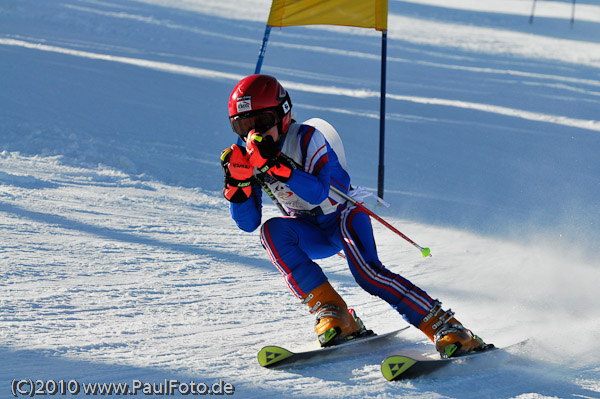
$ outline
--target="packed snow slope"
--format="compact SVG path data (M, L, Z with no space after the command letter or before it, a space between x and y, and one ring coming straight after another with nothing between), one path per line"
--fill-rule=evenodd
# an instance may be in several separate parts
M245 398L396 398L600 398L600 305L597 294L600 272L600 4L578 0L571 28L571 2L536 1L535 17L530 25L531 0L389 1L385 198L391 208L368 205L417 242L432 249L433 258L422 259L414 248L374 221L375 233L382 261L451 307L463 323L487 340L502 347L526 341L492 362L480 362L406 383L387 383L380 375L379 364L387 353L404 349L432 351L421 333L413 328L386 349L325 364L274 371L260 368L254 356L264 344L280 344L295 349L314 347L313 319L291 294L259 245L257 233L241 233L230 219L221 191L220 151L236 141L227 120L227 99L236 81L253 72L270 1L189 0L1 0L0 5L0 373L0 397L10 397L13 379L119 383L158 382L170 378L212 385L221 380L235 387L234 396ZM380 33L369 30L323 26L272 29L262 72L277 76L291 93L297 120L320 117L332 122L342 136L354 185L375 189L377 182L379 107ZM334 285L374 331L382 333L407 325L390 307L358 288L341 257L321 262ZM267 204L265 217L278 215L275 207Z

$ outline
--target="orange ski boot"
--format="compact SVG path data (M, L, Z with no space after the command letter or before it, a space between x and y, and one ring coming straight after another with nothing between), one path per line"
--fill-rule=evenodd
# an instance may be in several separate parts
M316 315L315 329L318 336L319 343L323 347L335 345L345 341L365 334L366 330L360 320L348 310L347 305L337 292L332 287L328 281L313 290L302 299L304 304L307 304L311 313Z
M441 302L435 301L434 305L418 327L422 331L435 343L436 349L440 354L442 358L447 358L459 356L492 348L493 344L487 344L479 337L466 328L458 321L454 318L454 314L451 310L445 311L441 308Z

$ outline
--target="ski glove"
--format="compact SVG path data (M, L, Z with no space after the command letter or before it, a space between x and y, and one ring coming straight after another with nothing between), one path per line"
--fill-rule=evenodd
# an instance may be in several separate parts
M277 145L271 136L264 137L252 130L249 133L246 139L246 146L249 156L249 163L256 167L262 172L266 172L276 179L284 183L288 181L292 172L296 167L293 161L281 153Z
M235 144L228 148L222 151L220 158L225 177L225 186L223 190L223 194L227 200L236 203L241 203L246 201L250 196L252 192L251 179L253 175L254 168L250 163L245 148L239 146Z

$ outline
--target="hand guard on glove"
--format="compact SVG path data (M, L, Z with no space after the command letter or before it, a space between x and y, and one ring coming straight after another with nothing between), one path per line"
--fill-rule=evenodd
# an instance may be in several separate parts
M246 201L250 196L252 192L252 184L251 179L253 175L254 168L249 161L245 148L239 146L235 144L228 148L222 151L220 158L225 177L225 186L223 190L223 194L227 200L236 203L241 203Z
M288 181L292 172L296 167L293 162L282 154L279 150L278 146L270 135L264 137L252 130L249 133L246 139L246 148L248 152L250 165L257 167L262 172L266 172L278 180L284 183Z

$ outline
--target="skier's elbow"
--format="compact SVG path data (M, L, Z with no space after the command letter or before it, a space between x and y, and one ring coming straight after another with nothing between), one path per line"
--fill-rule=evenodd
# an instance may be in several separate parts
M320 204L328 198L329 190L325 189L326 188L321 188L319 192L317 193L315 197L311 202L311 203L316 204Z
M260 225L260 220L256 221L254 221L248 222L250 221L242 222L236 221L236 224L239 229L245 232L246 232L250 233L255 231Z
M254 214L246 213L233 218L236 224L239 229L245 232L252 232L256 230L260 226L261 218L259 213Z
M230 212L233 219L239 229L246 232L252 232L256 230L260 225L261 219L261 213L256 207L254 203L249 200L242 203L230 203Z

